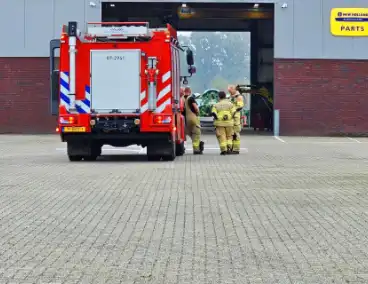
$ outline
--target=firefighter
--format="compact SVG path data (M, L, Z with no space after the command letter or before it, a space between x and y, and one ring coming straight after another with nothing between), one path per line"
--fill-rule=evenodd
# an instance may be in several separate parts
M184 87L180 87L180 106L183 111L182 112L183 116L185 114L184 107L185 102L184 93L185 88Z
M204 149L204 142L200 140L201 136L201 129L199 117L199 108L196 102L194 97L192 96L192 92L190 87L185 87L184 92L184 111L183 115L185 116L185 129L186 135L190 136L192 141L193 149L193 154L202 154Z
M220 147L221 155L226 155L232 149L232 145L234 122L233 116L236 111L234 106L232 102L226 99L226 93L220 90L219 95L219 102L215 104L212 108L211 114L214 118L214 125L216 129L216 134Z
M180 87L180 97L182 98L184 96L184 92L185 88L184 87Z
M234 114L234 125L233 129L234 131L233 138L233 142L232 149L228 152L234 154L239 154L240 152L240 135L242 127L241 122L241 112L244 106L243 96L237 91L235 86L231 84L228 88L228 90L231 96L231 102L232 102L234 106L236 111Z

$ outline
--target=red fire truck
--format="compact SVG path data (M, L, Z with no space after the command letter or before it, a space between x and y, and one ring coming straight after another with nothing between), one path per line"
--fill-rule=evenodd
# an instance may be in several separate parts
M101 149L104 144L116 147L123 147L136 144L147 148L147 155L150 160L164 159L173 160L185 152L184 118L181 113L180 98L180 85L187 82L187 77L195 73L193 54L190 49L181 47L178 42L176 30L169 25L161 29L150 29L148 23L136 22L88 23L83 37L75 22L69 22L63 29L60 41L60 57L59 70L55 70L51 63L53 92L59 92L59 113L57 130L60 134L62 141L67 143L67 153L70 161L95 160L101 155ZM51 52L52 58L55 52Z

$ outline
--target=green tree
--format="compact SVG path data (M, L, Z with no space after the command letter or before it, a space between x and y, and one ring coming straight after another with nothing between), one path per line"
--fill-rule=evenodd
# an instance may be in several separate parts
M226 91L228 84L229 86L229 81L226 80L222 77L218 75L216 75L211 81L210 83L211 87L217 89Z
M194 92L202 92L207 89L212 88L217 88L222 89L229 83L244 83L249 80L250 58L250 40L249 33L227 32L194 32L189 36L179 36L180 42L191 47L194 53L197 72L190 80L190 84Z

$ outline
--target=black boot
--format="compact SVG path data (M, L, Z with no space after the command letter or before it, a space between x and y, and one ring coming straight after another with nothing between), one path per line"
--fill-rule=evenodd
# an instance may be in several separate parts
M199 147L201 152L203 153L204 149L204 142L202 141L200 141Z
M229 153L227 151L223 151L219 154L222 155L227 155Z
M199 155L204 153L203 152L199 150L193 150L193 154L195 155Z

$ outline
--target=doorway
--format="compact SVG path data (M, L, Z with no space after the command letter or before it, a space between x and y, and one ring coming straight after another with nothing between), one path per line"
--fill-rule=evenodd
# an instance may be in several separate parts
M239 74L239 79L244 78L243 84L247 85L250 99L250 108L247 126L250 130L268 130L272 133L274 81L273 76L274 42L274 4L226 3L192 3L186 4L167 2L102 2L102 22L142 21L149 22L152 28L166 27L166 24L170 24L179 31L195 33L204 32L213 32L250 34L250 52L248 60L250 68L249 74ZM249 46L244 46L244 56L246 56ZM198 58L194 52L197 61L204 58ZM226 43L225 37L222 43ZM207 90L199 90L200 93Z

